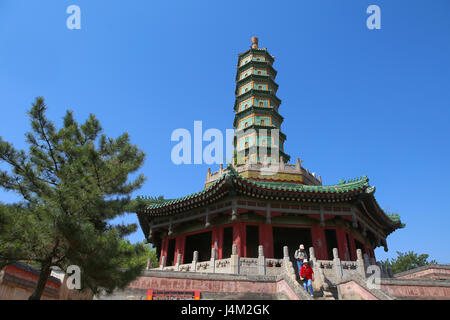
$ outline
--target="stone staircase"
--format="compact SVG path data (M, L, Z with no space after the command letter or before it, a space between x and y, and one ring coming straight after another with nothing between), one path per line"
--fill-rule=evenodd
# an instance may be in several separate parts
M338 294L337 287L335 286L331 286L326 289L323 289L319 291L315 291L314 294L314 300L338 300Z

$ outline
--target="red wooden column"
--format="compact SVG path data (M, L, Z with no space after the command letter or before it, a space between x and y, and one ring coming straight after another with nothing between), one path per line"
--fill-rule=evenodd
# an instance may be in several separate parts
M176 265L177 257L179 252L180 242L181 242L180 235L176 236L175 237L175 247L173 261L171 262L174 266Z
M237 253L239 257L242 257L243 255L244 250L243 250L245 242L245 237L243 231L243 223L241 222L237 222L233 224L233 244L237 244Z
M218 247L217 249L218 255L218 259L223 259L223 238L224 228L223 226L219 226L217 230Z
M247 224L243 222L241 222L241 227L240 225L241 231L241 243L242 247L241 252L243 257L247 257L247 244L246 239L247 241L246 232L246 228Z
M326 260L328 259L326 243L324 228L320 227L319 223L311 228L311 230L313 245L315 253L317 259L322 260ZM309 251L308 254L309 256Z
M212 228L211 233L212 233L211 238L211 249L215 247L217 241L218 244L218 227L216 226Z
M349 260L350 260L349 250L346 239L346 232L344 227L340 226L341 227L337 227L336 231L337 235L338 245L339 258L344 261Z
M222 259L222 252L223 232L223 227L221 226L216 226L212 228L211 248L216 248L217 250L217 255L218 259Z
M261 223L260 228L260 242L264 247L264 256L267 258L273 258L274 255L273 250L273 232L272 225L270 224L265 223Z
M166 260L167 258L168 242L168 237L165 237L162 241L160 257L160 261L159 262L161 265L162 261L162 257L165 256L166 256ZM167 265L167 262L166 263Z
M268 233L269 231L267 227L268 225L265 223L260 223L258 224L259 232L259 245L262 245L264 248L264 255L265 257L269 257L270 245L268 240L267 237L269 236Z
M175 252L173 265L175 265L177 261L178 254L180 254L182 255L181 260L181 264L183 264L184 256L184 251L186 235L179 235L177 236L176 237Z

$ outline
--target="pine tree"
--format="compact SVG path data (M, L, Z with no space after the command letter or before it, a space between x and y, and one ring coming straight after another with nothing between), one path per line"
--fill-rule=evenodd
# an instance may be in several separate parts
M41 96L33 103L29 114L32 130L25 135L29 147L28 151L16 150L13 145L0 139L0 164L6 164L7 170L0 170L0 186L21 196L21 202L11 205L0 205L0 268L18 260L40 265L40 276L36 287L29 299L40 299L52 268L58 267L65 271L69 265L78 265L81 270L81 280L83 288L89 288L96 294L101 288L109 292L117 288L122 288L137 277L145 266L142 259L136 259L147 252L143 244L123 245L123 238L136 230L137 224L111 226L110 220L132 210L131 193L142 186L145 176L139 175L129 182L129 175L136 173L143 163L145 155L137 146L131 144L127 132L115 139L103 135L99 121L92 114L81 126L76 122L71 111L67 111L61 128L57 130L52 122L47 119L44 100ZM125 261L137 261L127 265L128 269L123 269Z
M387 259L382 263L387 266L391 268L393 273L395 274L399 273L420 267L431 264L437 264L437 261L435 260L428 261L429 255L427 254L418 254L412 251L409 251L404 253L397 251L397 257L394 259L393 257L391 260Z

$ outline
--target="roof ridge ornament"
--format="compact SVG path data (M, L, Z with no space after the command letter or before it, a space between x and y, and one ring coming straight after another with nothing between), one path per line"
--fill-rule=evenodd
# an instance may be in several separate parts
M373 194L374 193L376 188L374 187L376 186L368 186L366 190L364 191L369 194Z
M234 177L240 177L240 175L239 173L234 166L230 163L228 163L227 166L226 170L223 172L225 172L223 175L227 181L229 181Z
M228 164L227 165L226 175L238 175L237 171L236 170L232 164L230 163Z
M251 38L251 42L252 42L251 48L256 49L258 49L258 44L259 40L258 38L254 36L254 37Z

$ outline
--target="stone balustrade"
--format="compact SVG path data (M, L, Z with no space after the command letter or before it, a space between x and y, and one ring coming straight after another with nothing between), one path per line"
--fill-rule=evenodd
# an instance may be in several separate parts
M338 283L345 277L351 276L353 274L358 274L365 278L367 277L365 271L366 269L365 264L362 258L361 251L359 248L357 251L357 261L341 261L338 255L338 251L335 247L333 250L333 260L317 260L315 257L314 249L312 246L310 249L310 258L314 273L319 276L318 279L319 280L317 286L323 285L327 279L329 283L334 284Z
M315 289L321 289L326 288L331 285L335 285L339 283L344 279L359 277L366 279L373 274L370 272L369 266L375 265L379 267L380 274L380 278L392 278L392 271L388 268L380 263L375 261L373 258L369 258L367 254L363 254L359 248L357 251L357 261L341 261L338 255L338 251L335 247L333 250L333 260L317 260L315 257L314 248L310 247L310 259L316 279L314 285Z
M293 279L296 279L295 269L292 262L289 257L289 250L286 245L283 249L283 259L265 258L263 245L258 247L258 258L239 257L237 254L237 245L233 245L231 257L222 259L216 259L217 255L217 249L212 247L211 254L211 260L198 262L198 252L194 251L192 263L181 264L181 254L178 255L174 266L165 266L167 259L164 255L161 260L161 266L155 270L205 273L250 275L256 275L277 276L285 273ZM315 275L315 279L313 283L315 289L319 290L331 285L335 285L346 279L356 276L365 279L373 273L367 273L369 265L377 265L380 269L380 274L381 278L391 278L393 273L381 264L370 258L359 249L357 251L357 261L344 261L340 260L337 248L333 249L333 260L318 260L315 256L314 247L309 248L309 259Z
M237 246L233 245L232 254L230 258L220 259L216 259L217 253L215 248L212 249L211 260L199 262L198 259L198 253L196 250L194 253L192 262L187 264L181 264L181 253L177 257L177 263L173 266L165 266L167 258L163 255L161 265L153 270L175 271L188 272L211 273L250 275L264 275L277 276L288 270L290 274L295 274L291 263L289 267L289 257L288 255L281 259L264 258L264 247L259 245L258 252L258 258L249 258L239 257L237 254ZM288 252L288 248L286 246L284 251Z

